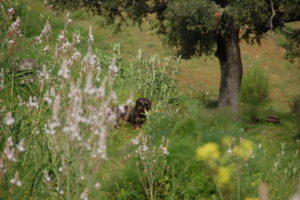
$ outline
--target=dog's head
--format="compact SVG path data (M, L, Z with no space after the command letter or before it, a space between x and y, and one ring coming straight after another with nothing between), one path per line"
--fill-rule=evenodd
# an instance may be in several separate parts
M152 108L151 107L152 104L150 100L145 98L139 98L136 102L135 109L136 107L136 109L139 113L143 112L148 111Z

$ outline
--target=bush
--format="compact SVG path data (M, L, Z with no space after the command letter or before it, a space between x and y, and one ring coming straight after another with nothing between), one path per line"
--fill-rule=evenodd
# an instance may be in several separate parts
M240 96L240 101L244 104L245 108L246 111L245 116L250 117L250 120L256 123L260 121L259 117L261 113L260 112L263 107L268 103L270 99L269 98L270 88L269 81L267 76L262 70L258 68L255 68L251 70L249 74L245 76L242 82Z
M240 97L241 102L246 104L259 106L262 105L266 104L269 100L270 87L268 78L266 74L260 69L258 68L253 68L248 75L244 76L242 83Z

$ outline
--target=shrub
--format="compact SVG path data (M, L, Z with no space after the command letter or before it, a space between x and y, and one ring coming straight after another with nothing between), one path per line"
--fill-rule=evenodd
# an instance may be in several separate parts
M245 105L246 111L245 116L250 117L250 119L254 122L260 122L259 117L261 109L268 103L270 99L269 98L270 88L269 81L267 76L262 70L258 68L255 68L251 70L249 74L244 77L242 82L240 96L240 101Z
M259 68L255 68L251 70L249 74L244 76L241 87L240 99L242 103L259 106L264 104L268 102L269 100L270 87L268 78L266 74L260 69Z

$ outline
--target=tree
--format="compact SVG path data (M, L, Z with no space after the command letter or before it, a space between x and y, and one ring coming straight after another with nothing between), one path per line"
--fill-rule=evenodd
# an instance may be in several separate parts
M238 107L238 100L243 72L243 68L240 50L240 40L243 39L250 43L260 43L262 37L267 31L279 27L285 30L285 23L300 20L300 0L100 0L48 0L48 3L57 9L85 9L93 12L97 14L106 16L109 20L125 22L128 18L140 24L146 19L150 21L153 28L157 29L158 34L164 35L168 44L176 48L183 57L188 58L194 55L209 55L214 54L219 60L221 71L221 78L218 104L220 107L229 106L233 111L237 111ZM292 35L299 34L299 32L288 31Z

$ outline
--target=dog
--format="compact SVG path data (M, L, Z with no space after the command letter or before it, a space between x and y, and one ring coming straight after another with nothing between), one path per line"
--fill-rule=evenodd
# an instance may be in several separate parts
M132 124L136 127L141 127L145 121L146 119L146 112L150 111L151 109L152 103L149 99L145 98L140 98L136 100L135 106L124 105L114 106L112 107L112 111L116 114L117 118L117 125L120 121L124 121Z

